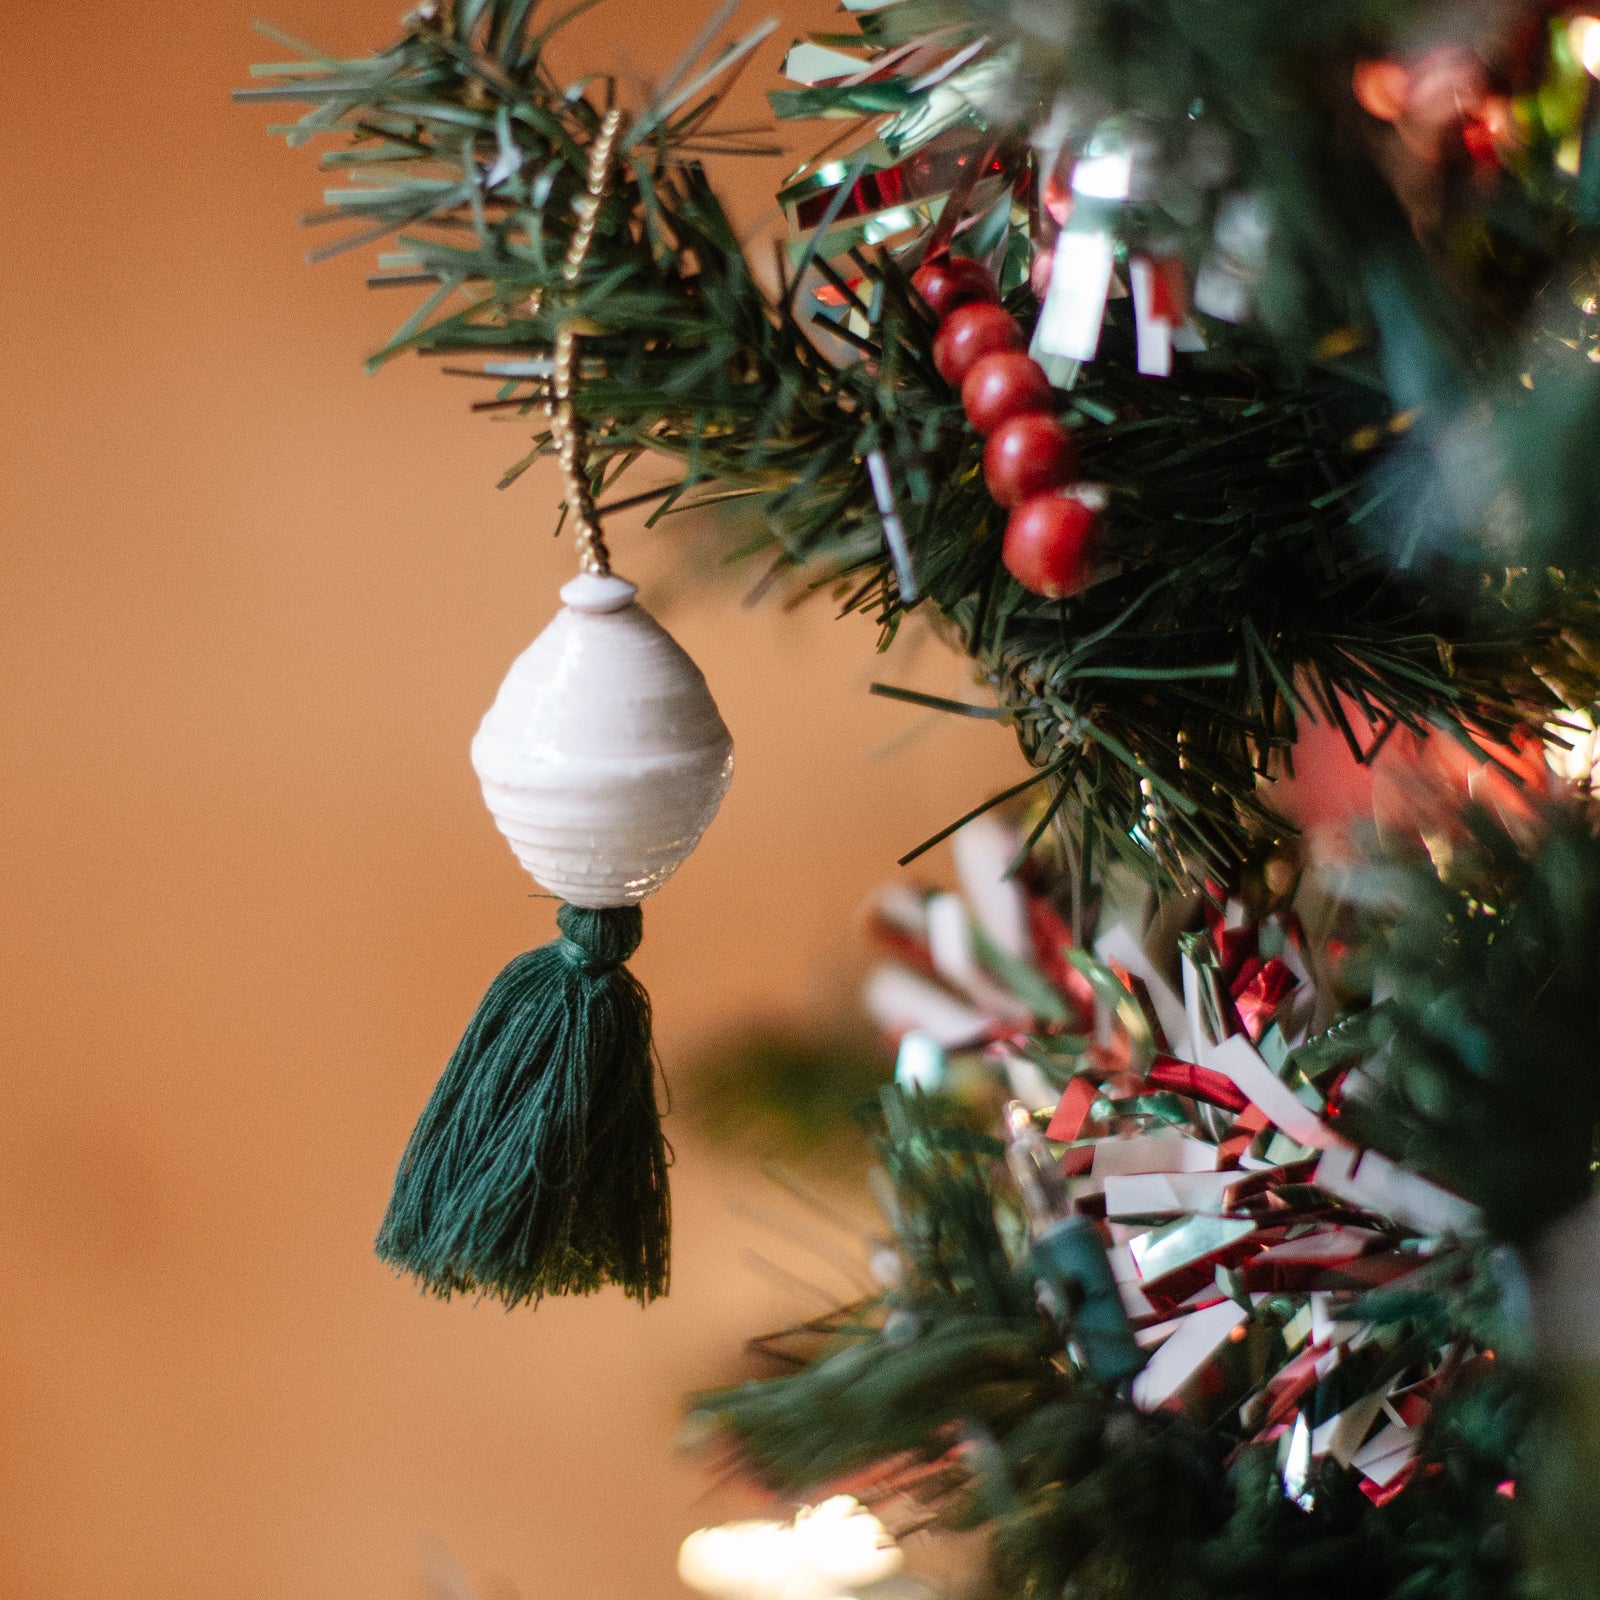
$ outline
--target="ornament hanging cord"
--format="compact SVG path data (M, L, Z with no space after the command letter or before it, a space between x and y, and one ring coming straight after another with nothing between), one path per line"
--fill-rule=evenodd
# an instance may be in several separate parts
M577 359L577 331L570 311L558 330L554 351L551 416L558 455L565 477L567 504L577 523L576 541L581 571L601 576L611 576L610 557L599 523L589 481L587 430L571 402ZM578 281L593 238L623 120L621 109L613 107L605 113L590 153L585 192L575 201L579 220L570 238L561 273L569 296L576 298Z

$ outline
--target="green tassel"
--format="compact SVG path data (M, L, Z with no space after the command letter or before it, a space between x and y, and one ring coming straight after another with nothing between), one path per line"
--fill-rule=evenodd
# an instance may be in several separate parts
M443 1297L463 1291L500 1297L510 1306L550 1294L589 1293L613 1282L644 1304L667 1289L670 1224L666 1146L656 1105L648 996L623 964L641 942L642 918L638 906L592 910L563 904L556 917L563 937L514 959L490 986L430 1099L404 1153L377 1244L378 1255Z

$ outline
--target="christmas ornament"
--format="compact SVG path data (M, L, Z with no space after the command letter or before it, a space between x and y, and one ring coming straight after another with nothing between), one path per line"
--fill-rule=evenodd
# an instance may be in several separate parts
M530 876L574 906L596 909L633 905L660 887L688 855L714 815L728 782L730 739L697 667L662 627L635 602L635 586L613 575L587 571L562 587L563 609L515 662L473 741L472 760L496 823Z
M1008 571L1026 588L1056 600L1080 591L1092 570L1098 527L1098 511L1080 492L1054 491L1034 495L1014 508L1007 522L1001 556Z
M731 740L695 663L636 602L636 587L613 574L590 495L585 433L571 402L577 340L569 319L556 339L551 411L584 570L561 590L564 608L513 665L473 742L472 759L495 821L534 880L562 897L557 941L515 958L492 984L430 1099L403 1156L377 1246L379 1255L442 1295L464 1290L518 1301L618 1284L643 1302L665 1291L668 1274L667 1154L655 1101L648 997L624 965L642 936L638 902L661 886L689 854L714 816L732 773ZM622 119L612 110L592 146L587 188L562 270L567 285L576 287L597 217Z

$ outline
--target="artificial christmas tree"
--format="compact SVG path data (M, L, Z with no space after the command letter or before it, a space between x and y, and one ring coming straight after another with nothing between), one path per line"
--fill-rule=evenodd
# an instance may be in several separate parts
M383 55L269 68L262 97L311 103L290 139L334 135L343 249L395 236L378 280L432 291L387 348L474 357L499 413L551 415L524 462L556 452L587 549L609 509L743 504L745 552L877 619L885 646L917 610L972 660L992 705L883 693L1013 724L1033 775L936 835L966 841L970 898L900 896L881 920L900 959L871 995L901 1062L871 1121L884 1176L878 1295L801 1330L795 1373L702 1398L697 1414L754 1476L786 1495L850 1494L926 1521L990 1527L992 1581L1003 1594L1571 1596L1600 1592L1592 1535L1594 1158L1600 1111L1600 863L1586 777L1559 793L1538 752L1581 743L1600 688L1600 487L1590 435L1600 413L1600 19L1532 4L902 0L849 6L850 27L791 49L776 114L845 124L778 194L792 231L768 283L748 263L703 166L744 137L715 129L719 84L768 30L713 50L717 28L639 105L621 108L611 80L558 81L530 0L425 5ZM553 1056L497 1062L451 1114L407 1160L383 1249L436 1288L485 1288L511 1299L616 1280L644 1298L664 1285L664 1257L615 1245L641 1188L613 1162L629 1089L613 1089L593 1027L569 1026ZM1413 796L1364 870L1311 860L1275 797L1309 723L1335 728L1355 763L1393 762ZM1025 827L1008 836L973 818L1027 795ZM408 1173L496 1171L402 1195ZM691 845L716 799L680 789ZM711 1593L741 1591L699 1558L687 1567Z

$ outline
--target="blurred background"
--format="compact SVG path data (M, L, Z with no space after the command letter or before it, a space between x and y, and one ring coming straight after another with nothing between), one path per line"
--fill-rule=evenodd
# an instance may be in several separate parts
M313 162L266 135L274 112L228 104L250 61L283 59L283 47L251 35L246 1L72 0L12 31L3 55L3 543L0 1064L0 1594L108 1600L387 1600L426 1593L430 1541L444 1541L481 1597L672 1596L677 1541L727 1509L674 1447L683 1392L737 1373L743 1338L820 1308L801 1286L750 1264L770 1187L750 1160L668 1120L677 1151L675 1289L647 1314L615 1294L519 1311L423 1299L370 1254L394 1165L417 1112L487 981L512 954L550 936L552 922L481 808L466 746L507 665L551 614L572 556L554 539L555 476L541 471L497 493L531 426L470 416L475 389L415 360L368 379L360 361L409 310L402 293L367 294L356 256L310 270L294 219L320 200ZM738 777L721 817L689 866L651 906L637 970L655 997L661 1057L682 1099L704 1054L740 1027L837 1024L853 998L853 909L903 852L1021 771L1005 731L867 698L874 675L970 693L941 647L884 667L867 622L833 622L825 596L800 612L740 605L746 582L683 582L687 528L620 523L613 546L709 677L738 743ZM641 82L662 71L702 21L702 0L611 1L572 28L556 60ZM397 31L397 0L270 0L271 21L342 53L382 46ZM741 83L729 117L758 118L788 38L828 21L827 0L796 1ZM755 159L720 172L738 216L757 224L787 163Z

